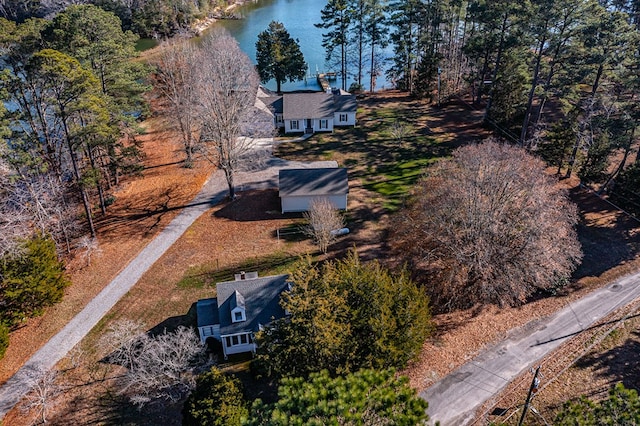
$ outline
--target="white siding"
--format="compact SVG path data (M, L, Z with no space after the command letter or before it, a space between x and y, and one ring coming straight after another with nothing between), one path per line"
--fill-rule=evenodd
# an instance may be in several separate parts
M356 122L356 113L354 112L335 112L334 117L335 125L336 127L345 126L355 126ZM344 120L345 116L346 116L346 121L340 121L341 115Z
M321 119L316 118L311 120L311 127L313 130L313 132L332 132L334 128L334 117L329 117ZM296 120L285 120L284 125L285 133L301 133L305 132L306 123L306 119L300 119ZM326 127L321 127L321 120L326 120ZM298 122L298 128L296 129L292 126L292 122Z
M297 133L304 132L304 121L302 120L285 120L285 133ZM298 123L298 129L293 129L291 123L294 122Z
M217 323L216 325L210 325L198 327L200 339L202 343L205 343L207 338L212 336L220 341L220 327Z
M347 197L346 193L341 195L332 195L310 196L285 196L281 197L282 213L291 212L303 212L307 211L311 202L314 198L327 198L337 209L346 210L347 206Z
M314 132L332 132L334 127L334 122L333 118L325 118L321 119L314 119L313 126ZM322 126L321 128L321 121L324 121L322 120L326 121L326 127Z
M240 333L232 335L225 335L221 337L221 340L223 348L223 353L226 360L228 355L240 353L251 352L255 353L256 349L256 345L253 340L252 333Z

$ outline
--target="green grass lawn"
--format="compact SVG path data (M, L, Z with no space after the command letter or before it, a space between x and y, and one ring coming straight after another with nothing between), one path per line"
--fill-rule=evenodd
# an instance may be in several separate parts
M340 166L348 167L350 178L359 178L364 188L379 194L384 208L391 212L398 209L427 166L439 158L448 155L449 151L442 142L429 135L428 128L422 119L427 109L426 105L421 108L410 108L405 104L401 107L360 108L358 114L358 126L354 128L338 129L329 134L317 134L304 142L284 143L278 147L277 155L287 159L307 161L318 160L336 160ZM401 141L393 136L393 127L396 122L402 123L410 130Z

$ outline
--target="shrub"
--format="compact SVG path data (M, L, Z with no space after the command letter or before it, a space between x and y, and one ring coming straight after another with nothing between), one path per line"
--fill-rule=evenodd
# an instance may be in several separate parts
M51 238L39 235L22 242L20 249L17 254L8 254L0 259L0 320L10 327L15 326L26 318L40 315L45 307L53 305L62 299L65 287L69 286L69 280L65 277L63 263L58 259L55 244Z
M186 400L183 409L183 426L231 426L240 425L243 418L246 418L248 413L239 380L223 373L218 369L214 367L209 371L198 377L196 387Z

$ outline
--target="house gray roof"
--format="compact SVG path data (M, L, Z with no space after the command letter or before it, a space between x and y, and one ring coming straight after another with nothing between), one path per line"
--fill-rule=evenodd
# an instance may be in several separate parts
M322 92L317 92L313 93L288 93L284 95L283 104L283 115L284 119L324 118L329 118L333 117L335 110L333 95Z
M261 99L266 106L273 114L283 114L283 96L273 96L271 97L266 97Z
M198 327L214 325L215 324L219 324L218 303L216 298L200 299L196 304L197 324Z
M348 185L347 168L312 168L310 169L283 169L279 171L279 193L280 197L284 196L335 195L348 194Z
M335 112L357 112L357 103L355 95L353 95L346 93L348 94L333 95L334 98Z
M237 289L236 289L232 295L231 298L230 302L230 306L231 310L235 309L236 307L240 307L241 309L245 309L245 300L242 294L239 293Z
M283 318L286 314L279 303L281 294L287 287L287 281L288 275L279 275L259 278L225 282L216 284L220 327L220 335L226 335L244 332L255 332L259 330L259 325L265 325L271 322L273 318ZM242 295L245 301L245 313L246 321L233 323L231 318L232 300L237 300L236 292Z

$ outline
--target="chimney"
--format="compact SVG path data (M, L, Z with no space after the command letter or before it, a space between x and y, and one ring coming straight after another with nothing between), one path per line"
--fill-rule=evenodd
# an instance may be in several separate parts
M240 274L240 278L241 280L245 280L246 278L246 276L245 271L241 271Z

